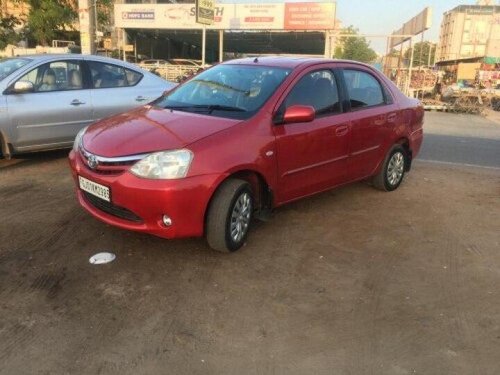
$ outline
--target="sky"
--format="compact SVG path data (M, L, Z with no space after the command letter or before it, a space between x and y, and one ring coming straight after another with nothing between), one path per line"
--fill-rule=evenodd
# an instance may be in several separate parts
M343 22L343 26L353 25L363 34L390 34L401 27L403 23L407 21L422 11L425 7L430 6L432 9L432 27L424 35L424 40L429 40L437 43L439 36L439 31L443 13L459 5L476 4L475 0L337 0L337 18ZM371 46L379 53L385 53L386 49L386 38L369 38ZM420 36L416 38L420 41Z

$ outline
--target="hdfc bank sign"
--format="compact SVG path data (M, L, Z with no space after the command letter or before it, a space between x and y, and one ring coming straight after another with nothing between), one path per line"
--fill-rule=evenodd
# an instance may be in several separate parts
M154 20L155 18L155 14L154 10L148 10L146 11L126 11L122 12L122 19L127 20Z

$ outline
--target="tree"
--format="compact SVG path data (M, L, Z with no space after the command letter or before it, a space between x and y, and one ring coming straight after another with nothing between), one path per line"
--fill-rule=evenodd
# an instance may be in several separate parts
M394 48L392 48L390 52L387 55L387 56L392 57L398 57L400 56L400 52Z
M419 42L414 44L413 49L414 47L413 66L417 66L428 65L430 48L432 49L430 59L431 65L434 61L434 57L436 50L436 45L432 43L428 42ZM411 57L411 49L407 49L404 54L405 59L409 62Z
M6 17L0 17L0 50L3 50L6 46L10 44L14 44L18 42L21 36L15 30L17 26L21 24L20 20L13 16Z
M369 43L365 37L357 36L351 37L346 36L338 38L338 45L335 49L334 58L353 60L367 63L372 62L376 59L377 55L375 51L371 48ZM347 27L349 28L342 29L341 33L346 34L359 35L359 31L352 26Z
M29 5L30 11L27 17L27 21L26 26L30 37L37 43L46 46L51 41L57 38L66 31L74 29L72 24L77 20L76 2L71 0L22 0Z
M111 26L111 15L113 11L113 4L114 4L113 0L95 0L96 4L97 12L97 30L102 31L106 29Z

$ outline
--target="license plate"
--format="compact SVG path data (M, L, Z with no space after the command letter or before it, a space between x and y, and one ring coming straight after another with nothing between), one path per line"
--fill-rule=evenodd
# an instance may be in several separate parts
M89 180L81 176L78 176L79 180L79 185L80 189L106 201L110 202L110 189L107 187Z

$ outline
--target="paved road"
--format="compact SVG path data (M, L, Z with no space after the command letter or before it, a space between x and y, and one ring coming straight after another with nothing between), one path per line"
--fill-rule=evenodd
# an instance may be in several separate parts
M424 143L418 159L438 162L473 165L491 168L500 168L500 124L479 116L464 115L436 112L427 112L424 129L425 133Z

